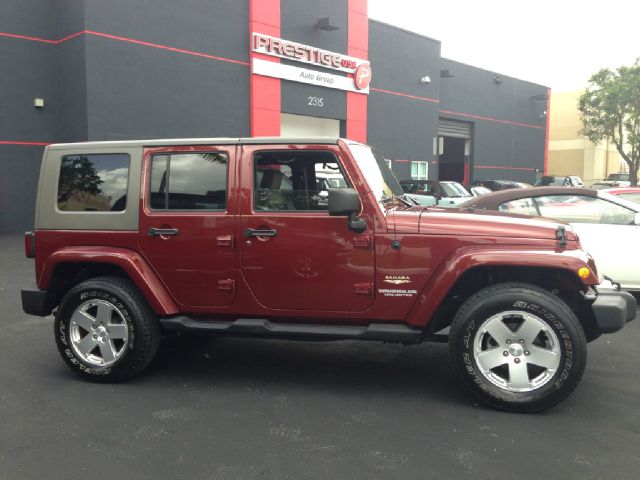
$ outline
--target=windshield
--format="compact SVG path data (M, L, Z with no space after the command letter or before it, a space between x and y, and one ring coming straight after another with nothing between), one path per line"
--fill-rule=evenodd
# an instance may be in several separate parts
M535 186L564 186L567 180L567 177L561 176L546 176L542 177L535 182Z
M467 197L472 195L459 183L455 182L440 182L440 185L446 196L447 197Z
M609 175L606 180L621 181L628 181L629 179L629 174L623 173L614 173Z
M351 144L350 149L366 181L377 200L381 205L385 206L390 203L394 196L401 196L405 193L400 186L395 176L388 166L382 154L368 146L359 144Z

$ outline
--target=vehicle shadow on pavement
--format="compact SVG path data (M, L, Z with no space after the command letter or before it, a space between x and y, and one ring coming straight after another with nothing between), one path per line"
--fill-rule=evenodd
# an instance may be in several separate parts
M144 375L146 381L188 382L193 385L214 384L218 387L266 386L346 393L393 393L405 397L409 395L426 398L437 403L450 402L470 405L476 402L461 384L450 363L447 345L429 343L408 346L375 342L345 341L316 342L217 337L187 336L164 339L157 356Z

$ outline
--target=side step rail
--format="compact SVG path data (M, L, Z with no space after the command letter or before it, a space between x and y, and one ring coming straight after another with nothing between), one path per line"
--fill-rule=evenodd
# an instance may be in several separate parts
M274 323L266 319L239 319L232 321L214 321L196 320L183 316L161 318L160 322L163 328L170 331L178 331L198 333L202 334L209 333L225 334L229 335L285 338L335 340L344 339L354 339L380 341L412 343L422 342L424 334L422 330L402 324L394 324L376 323L364 326L324 325L289 324Z

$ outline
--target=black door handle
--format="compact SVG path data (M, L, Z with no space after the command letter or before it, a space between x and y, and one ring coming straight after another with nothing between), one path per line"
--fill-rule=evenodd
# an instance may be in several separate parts
M179 231L177 228L149 228L148 233L149 236L169 236L178 235Z
M277 236L277 231L273 229L255 229L247 228L244 233L245 237L273 237Z

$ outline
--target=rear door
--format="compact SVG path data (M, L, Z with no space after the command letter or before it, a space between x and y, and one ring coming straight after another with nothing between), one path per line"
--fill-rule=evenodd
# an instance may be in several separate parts
M235 178L234 172L236 151L236 145L146 149L144 156L144 167L142 205L140 211L139 242L143 253L181 307L223 307L233 303L236 293L235 206L231 200Z
M337 184L346 186L352 185L339 160L339 151L336 145L298 146L269 146L243 146L241 182L242 200L239 234L242 238L240 247L242 275L254 296L264 306L273 310L312 310L316 312L334 312L363 311L373 303L374 261L373 238L374 229L372 217L365 210L360 215L367 223L367 231L359 234L347 229L347 217L335 217L328 214L327 199L316 190L315 172L331 171L345 179Z

